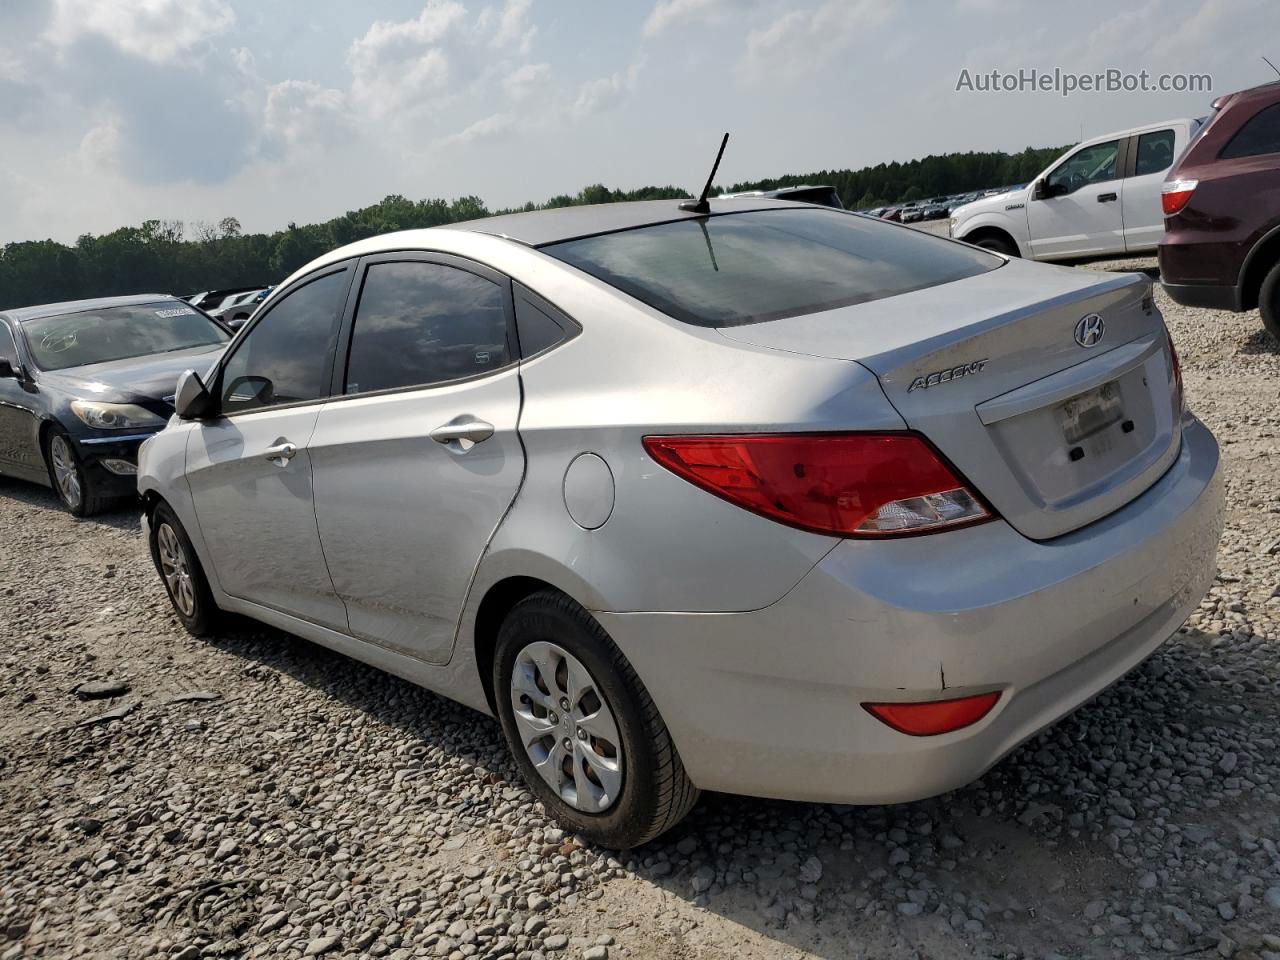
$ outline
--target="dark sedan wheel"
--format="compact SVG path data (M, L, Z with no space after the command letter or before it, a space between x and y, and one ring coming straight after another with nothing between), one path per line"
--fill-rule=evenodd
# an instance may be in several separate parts
M555 817L571 830L609 848L628 849L647 842L677 824L695 804L699 792L689 780L666 727L638 676L599 624L584 609L563 594L545 590L522 600L508 615L499 632L494 667L494 697L504 733L526 783Z
M70 437L59 428L54 428L49 434L46 445L46 458L51 484L63 503L72 514L79 517L88 517L98 512L109 502L95 490Z
M205 575L185 530L169 506L161 502L153 511L150 522L150 547L154 563L161 576L175 612L186 630L194 636L207 636L215 626L218 613Z
M1259 293L1259 305L1263 324L1272 337L1280 343L1280 263L1277 263L1265 277Z

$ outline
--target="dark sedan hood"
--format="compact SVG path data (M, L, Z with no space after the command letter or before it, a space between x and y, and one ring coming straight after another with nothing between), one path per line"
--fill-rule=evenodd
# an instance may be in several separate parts
M56 371L41 371L38 379L40 383L78 398L114 402L162 401L174 395L178 376L187 369L194 369L204 377L227 344L213 344L175 352L87 365Z

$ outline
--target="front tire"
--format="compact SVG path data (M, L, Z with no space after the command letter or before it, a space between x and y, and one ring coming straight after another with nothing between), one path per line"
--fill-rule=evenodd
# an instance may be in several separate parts
M581 606L556 591L539 591L512 608L498 634L492 687L506 740L529 788L567 829L611 849L630 849L653 839L682 820L697 800L698 792L688 778L665 724L637 675L599 624Z
M100 512L110 500L96 490L69 435L59 427L54 427L49 433L46 443L46 461L52 487L63 504L74 517L88 517Z
M1017 249L1007 240L1002 237L988 234L972 242L978 247L1007 256L1015 258L1019 256Z
M1268 273L1264 279L1259 292L1259 307L1263 324L1266 329L1276 341L1280 343L1280 261Z
M219 613L199 560L183 527L170 507L163 502L155 507L150 520L150 548L153 560L164 584L175 613L187 631L196 637L204 637L213 632Z

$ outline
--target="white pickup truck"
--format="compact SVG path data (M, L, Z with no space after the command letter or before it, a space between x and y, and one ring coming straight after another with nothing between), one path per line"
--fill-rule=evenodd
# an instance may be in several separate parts
M1092 138L1070 149L1022 190L984 198L955 209L950 219L950 236L1004 254L1040 260L1053 260L1155 250L1164 232L1161 189L1166 173L1200 128L1202 120L1176 119Z

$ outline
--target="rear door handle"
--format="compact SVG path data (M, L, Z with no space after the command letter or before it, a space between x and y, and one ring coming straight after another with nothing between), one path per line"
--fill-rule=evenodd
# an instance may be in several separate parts
M493 425L485 421L463 416L440 426L431 431L429 435L435 441L442 444L448 444L454 441L466 440L476 444L491 437L494 433L495 429Z
M290 442L284 441L266 449L263 453L263 458L281 467L285 466L297 453L297 446Z
M1115 192L1101 193L1097 197L1097 201L1100 203L1111 202L1115 201L1119 198Z

